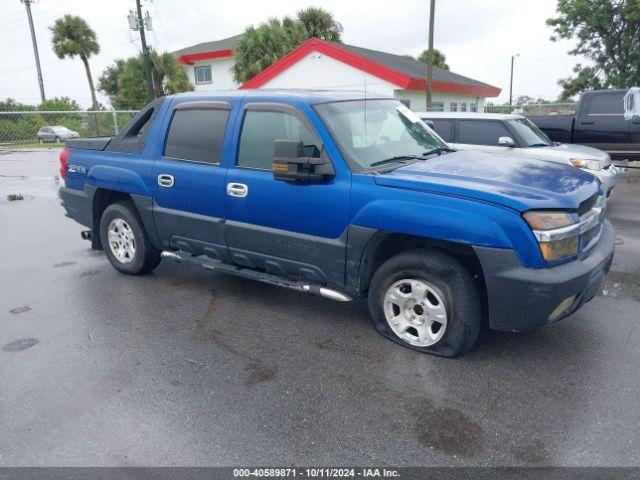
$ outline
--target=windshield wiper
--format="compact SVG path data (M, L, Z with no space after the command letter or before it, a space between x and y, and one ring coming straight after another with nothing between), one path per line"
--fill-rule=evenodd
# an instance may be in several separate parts
M411 160L424 160L424 158L420 156L414 155L399 155L401 156L396 156L374 162L369 167L374 167L392 163L405 163Z
M435 154L440 155L444 153L453 152L457 151L456 150L446 146L442 146L427 151L422 154L423 156L427 156Z
M545 147L550 146L549 144L545 143L536 143L528 146L529 148L540 147Z

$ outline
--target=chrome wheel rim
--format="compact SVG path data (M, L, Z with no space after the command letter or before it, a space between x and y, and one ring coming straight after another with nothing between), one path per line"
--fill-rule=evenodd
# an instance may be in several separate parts
M134 235L130 227L123 219L115 218L108 224L107 234L109 246L112 253L117 260L122 263L127 264L133 261L136 252Z
M404 341L414 346L423 347L434 345L442 339L446 331L448 317L444 301L438 289L427 281L414 279L402 279L392 284L385 293L384 300L384 312L387 323L393 332Z

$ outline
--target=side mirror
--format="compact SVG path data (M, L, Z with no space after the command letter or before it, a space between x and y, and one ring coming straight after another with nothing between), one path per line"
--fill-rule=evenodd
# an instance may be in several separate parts
M275 180L294 182L318 182L330 179L335 177L335 171L332 164L323 149L320 158L304 156L303 146L302 142L297 142L293 140L275 140L274 153L272 169Z
M512 137L505 136L499 137L498 142L500 146L510 147L514 147L515 146L515 142Z

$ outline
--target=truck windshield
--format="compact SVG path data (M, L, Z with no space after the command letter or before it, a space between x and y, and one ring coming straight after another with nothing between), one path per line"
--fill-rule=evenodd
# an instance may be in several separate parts
M512 129L518 134L522 141L524 147L537 147L550 146L552 142L547 135L543 132L534 124L530 120L523 118L519 119L511 120L507 120L507 122Z
M353 169L357 171L364 171L380 165L404 164L419 161L427 152L448 150L445 142L411 111L397 100L361 100L334 102L317 105L316 110L331 133L334 140L338 145Z

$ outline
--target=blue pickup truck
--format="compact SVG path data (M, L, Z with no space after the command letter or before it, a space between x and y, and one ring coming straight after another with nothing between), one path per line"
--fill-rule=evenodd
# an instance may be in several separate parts
M67 215L88 228L81 233L121 272L135 275L149 272L166 258L342 301L366 296L373 324L382 335L411 349L446 356L457 356L473 347L483 322L498 330L526 331L567 317L596 295L612 262L615 234L605 215L606 199L595 176L570 166L520 158L507 162L490 154L454 151L408 109L394 99L369 97L357 92L239 91L188 93L157 99L137 114L115 138L70 139L60 157L63 185L59 193Z

